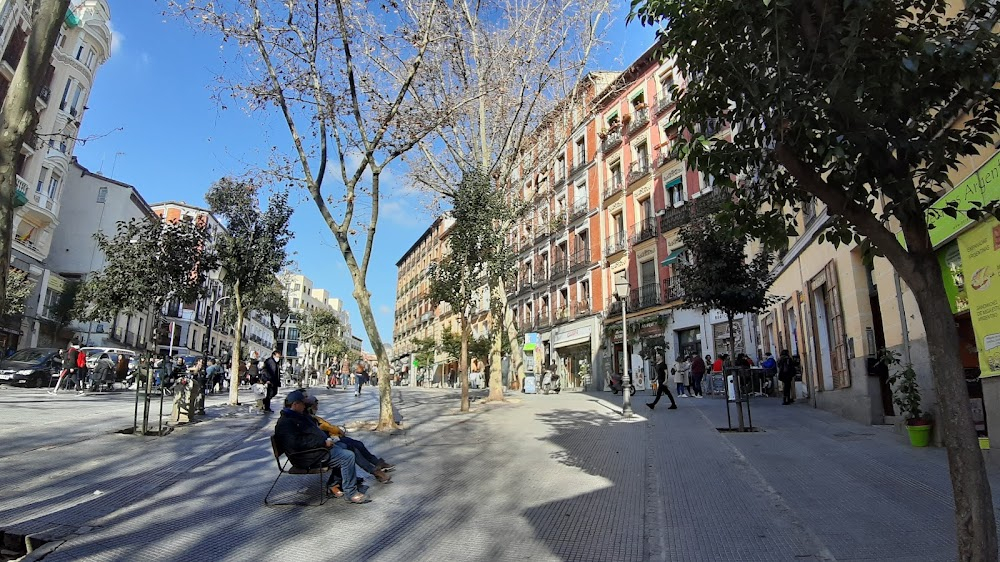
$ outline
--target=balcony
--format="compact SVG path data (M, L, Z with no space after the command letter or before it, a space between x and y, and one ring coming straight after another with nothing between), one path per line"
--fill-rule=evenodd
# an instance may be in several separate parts
M608 257L612 255L625 250L627 246L628 240L624 232L620 232L607 237L605 242L604 253L605 257Z
M592 263L590 249L589 245L578 249L571 257L570 262L570 268L574 271L584 267L589 267Z
M607 199L618 193L622 191L623 187L623 183L620 177L614 177L614 178L605 182L604 187L603 197Z
M608 298L606 308L608 318L616 316L621 315L622 311L622 302L617 298L613 296Z
M630 303L634 310L640 310L660 305L661 303L661 294L660 287L654 283L639 286L638 291L632 291L630 294Z
M603 153L607 153L621 145L623 139L622 136L620 127L616 127L607 132L607 134L601 141L601 149Z
M536 266L534 270L534 275L532 285L534 287L539 287L544 285L548 282L549 274L547 265L541 264L543 265Z
M674 158L671 153L671 148L661 148L657 154L655 160L657 168L661 167L671 162Z
M649 117L648 108L643 105L640 107L633 111L631 122L629 123L627 132L629 136L633 135L644 127L649 123Z
M554 323L558 324L563 323L569 321L570 317L570 310L569 306L565 305L555 309L554 318Z
M19 175L16 175L16 190L14 196L14 207L19 207L24 205L28 202L28 197L27 193L28 189L28 182Z
M571 312L573 318L579 318L588 315L592 312L591 304L589 299L582 299L572 303Z
M550 219L549 224L549 229L550 233L555 234L562 231L565 227L567 222L564 214L560 212L556 214Z
M650 167L648 160L639 160L631 164L627 177L627 183L630 185L649 175Z
M542 223L535 226L534 231L534 241L537 243L549 236L549 231L546 224Z
M632 239L631 241L633 245L649 240L657 236L657 226L655 217L648 217L633 225Z
M570 213L570 221L574 221L587 215L590 209L588 199L585 197L578 201L575 201Z
M562 276L564 276L568 269L566 257L564 254L563 256L559 256L554 259L551 268L551 277L556 278Z
M684 291L680 283L679 278L675 277L672 277L667 279L663 280L663 293L664 303L668 303L683 299Z
M662 92L655 100L655 109L657 114L661 113L674 104L674 99L669 92Z
M581 161L577 161L571 168L568 177L573 177L577 175L585 169L586 169L589 163L584 159Z
M685 204L680 207L669 207L664 210L664 214L660 218L660 228L661 232L666 232L682 226L690 222L690 205Z

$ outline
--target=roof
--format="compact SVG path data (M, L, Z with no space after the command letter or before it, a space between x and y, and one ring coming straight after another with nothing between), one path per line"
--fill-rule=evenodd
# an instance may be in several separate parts
M152 209L152 206L143 198L141 194L135 186L91 171L80 163L75 155L72 159L72 164L81 170L81 176L89 176L102 181L130 189L133 195L137 198L138 202L145 210L148 216L152 216L155 214Z

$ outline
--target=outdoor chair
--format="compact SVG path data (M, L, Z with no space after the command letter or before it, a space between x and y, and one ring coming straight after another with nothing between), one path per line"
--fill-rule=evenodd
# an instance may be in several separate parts
M280 447L276 435L271 435L270 440L273 455L278 466L279 473L264 499L265 506L282 505L315 505L313 504L303 504L295 502L281 503L268 501L269 497L281 476L286 474L295 475L317 475L319 485L320 499L316 505L323 505L327 499L326 488L323 475L331 470L330 466L322 465L312 468L299 468L292 465L290 456L304 455L328 450L322 448L312 449L294 453L285 453ZM281 459L283 455L285 459L283 463Z

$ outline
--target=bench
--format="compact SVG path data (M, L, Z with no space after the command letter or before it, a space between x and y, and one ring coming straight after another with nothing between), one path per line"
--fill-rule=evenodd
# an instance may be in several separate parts
M302 504L294 502L288 503L269 502L268 500L279 479L284 475L318 475L320 496L320 500L316 505L323 505L327 499L326 488L324 480L324 474L330 471L331 467L325 465L314 468L303 469L292 465L289 455L294 456L314 453L327 450L323 448L312 449L289 454L282 451L277 439L276 435L271 435L270 440L273 455L279 470L279 473L264 499L265 506L282 505L314 505L312 504ZM283 455L285 460L280 460Z

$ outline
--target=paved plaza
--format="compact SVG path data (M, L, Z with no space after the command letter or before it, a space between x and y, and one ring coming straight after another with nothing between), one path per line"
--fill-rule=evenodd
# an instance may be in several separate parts
M0 431L3 484L0 488L0 525L9 540L29 534L45 544L26 558L50 561L103 560L597 560L823 560L936 561L954 559L952 504L944 450L912 448L893 430L856 424L800 404L782 408L776 398L754 401L753 420L764 432L726 435L715 429L726 425L725 403L717 399L678 399L678 410L646 409L644 392L635 395L637 418L623 423L616 411L622 397L605 394L515 395L507 405L482 404L479 391L471 414L458 414L457 390L394 390L406 429L389 436L358 429L353 435L398 466L391 485L372 484L370 504L358 506L334 499L319 507L264 507L263 498L277 471L267 442L275 419L222 405L223 397L209 399L206 420L178 428L166 437L139 437L116 433L131 425L135 397L126 393L82 397L0 387ZM373 388L360 398L347 391L318 389L321 415L340 423L376 419L377 400ZM305 476L283 477L276 488L281 497L308 500L316 482Z

